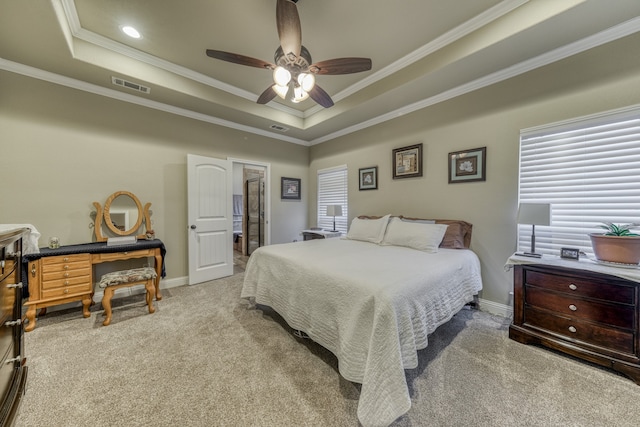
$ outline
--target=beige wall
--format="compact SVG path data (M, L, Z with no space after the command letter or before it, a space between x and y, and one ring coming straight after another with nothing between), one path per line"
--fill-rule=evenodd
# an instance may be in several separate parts
M640 103L640 61L637 54L638 36L595 50L510 80L332 141L312 147L310 157L311 204L309 222L315 222L316 170L346 163L349 169L349 220L358 215L400 214L424 218L461 219L474 223L472 249L478 254L482 264L484 288L481 298L501 304L512 304L509 293L512 289L511 273L503 271L506 260L516 250L516 222L518 179L519 134L521 129ZM448 184L448 152L487 146L487 180L483 182ZM392 149L423 142L424 174L421 178L392 180ZM378 165L379 190L358 191L358 169ZM636 52L632 59L628 52Z
M217 126L0 71L0 180L4 183L0 187L0 223L31 223L43 234L39 244L45 247L50 236L58 236L63 244L85 243L92 241L91 216L94 200L103 204L109 195L118 190L128 190L138 196L142 203L151 202L153 226L157 237L163 240L168 250L166 262L168 279L188 276L186 153L222 158L230 157L269 163L271 167L271 242L280 243L300 239L299 232L307 226L308 192L303 179L303 200L280 202L280 176L306 178L308 169L308 148Z
M519 129L640 103L640 36L632 36L527 74L350 135L309 148L286 143L140 107L5 72L0 72L0 195L0 223L33 223L42 232L44 245L49 236L59 236L64 245L91 241L90 216L93 201L104 201L114 190L133 191L143 202L152 202L155 233L166 243L168 279L187 276L186 153L224 158L230 157L271 163L272 244L293 241L303 227L316 224L316 170L347 163L349 170L350 219L359 214L402 214L414 216L463 219L474 224L472 247L482 261L484 286L482 298L499 304L510 304L511 275L503 269L507 257L515 250ZM448 152L487 146L487 182L447 184L447 156ZM391 180L391 149L417 143L424 143L424 174L422 178ZM280 176L302 177L302 201L280 201ZM358 167L379 166L379 190L358 192Z

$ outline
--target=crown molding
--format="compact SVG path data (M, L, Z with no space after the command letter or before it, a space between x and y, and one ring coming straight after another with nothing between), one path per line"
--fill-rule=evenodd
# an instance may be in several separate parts
M593 35L548 52L472 81L423 100L403 107L360 123L311 141L309 145L316 145L387 121L448 100L497 83L583 52L640 31L640 16Z

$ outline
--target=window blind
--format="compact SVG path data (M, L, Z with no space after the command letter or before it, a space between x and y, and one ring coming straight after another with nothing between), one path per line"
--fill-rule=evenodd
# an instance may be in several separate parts
M522 131L520 141L519 202L551 203L551 226L536 226L536 252L558 255L561 247L577 248L589 255L593 254L588 233L604 231L597 226L604 221L618 223L640 223L640 105L622 110L583 118L568 122ZM518 251L530 250L531 225L518 225Z
M337 167L318 170L317 175L318 188L317 195L317 226L329 230L333 228L333 223L334 217L326 215L328 205L342 205L342 216L335 218L336 229L344 233L347 233L348 204L347 191L347 166L343 165Z

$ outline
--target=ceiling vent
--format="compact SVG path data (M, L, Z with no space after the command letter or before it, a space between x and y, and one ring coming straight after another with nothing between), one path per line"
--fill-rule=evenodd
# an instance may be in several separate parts
M140 92L147 94L151 93L150 92L150 88L136 83L112 76L112 84L124 87Z
M286 132L290 129L276 124L272 124L270 127L271 129L276 130L282 132Z

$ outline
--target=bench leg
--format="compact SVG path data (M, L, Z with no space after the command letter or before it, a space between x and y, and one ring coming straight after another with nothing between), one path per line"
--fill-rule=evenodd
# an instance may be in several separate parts
M148 280L145 284L146 292L146 302L148 306L149 313L154 313L155 309L153 305L153 298L156 293L156 289L153 278L152 280Z
M111 323L112 317L112 313L111 300L114 294L115 290L111 287L107 287L104 291L104 295L102 301L102 305L104 309L104 314L106 318L103 323L103 326L107 326Z

